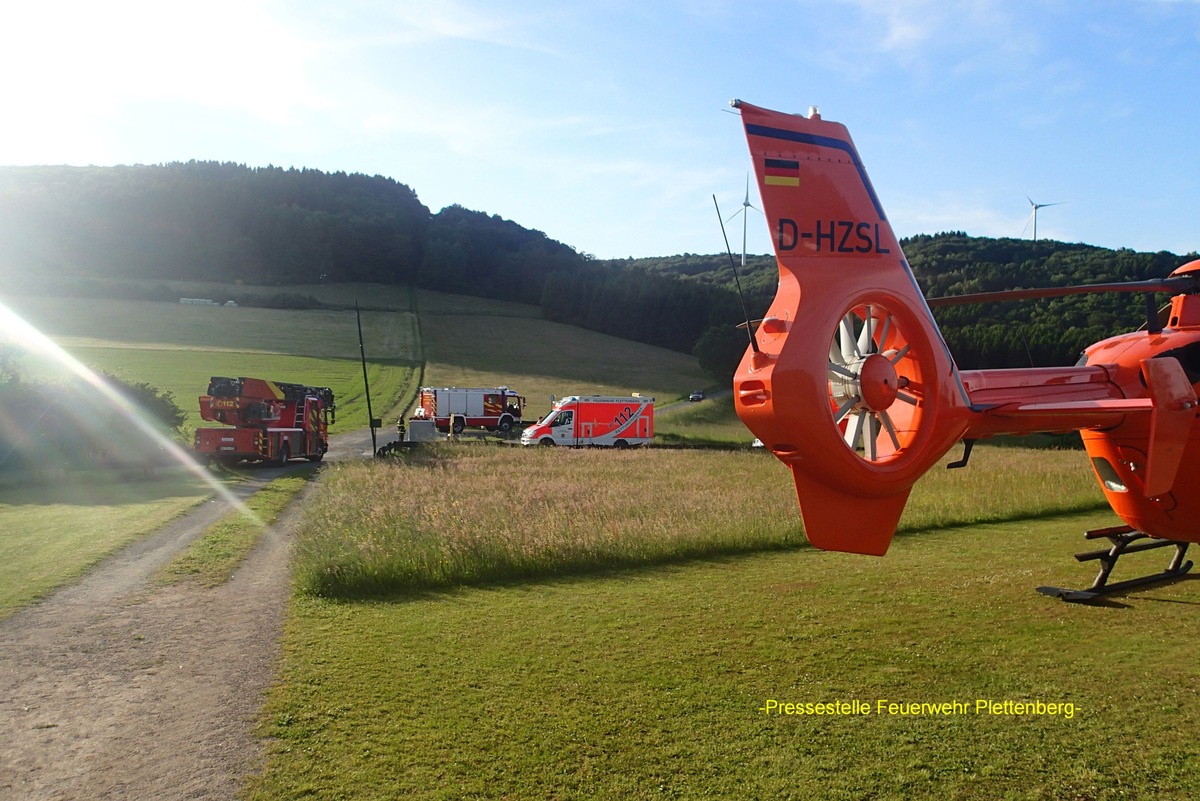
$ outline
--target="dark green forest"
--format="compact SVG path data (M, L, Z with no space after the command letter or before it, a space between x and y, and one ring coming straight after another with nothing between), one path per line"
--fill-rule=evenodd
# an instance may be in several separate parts
M314 305L315 299L288 291L297 285L351 282L400 284L539 305L545 318L695 354L714 376L726 377L747 341L734 326L743 319L728 253L601 261L504 218L454 205L432 214L411 188L386 177L210 162L189 162L150 166L0 168L0 274L6 291L154 297L155 283L176 279L217 281L278 288L280 292L249 299L262 305ZM953 232L913 237L901 243L923 289L930 297L1014 288L1161 278L1196 254L1143 253L1056 242L982 238ZM1145 307L1139 296L1112 294L938 309L937 319L962 368L1071 364L1088 343L1141 325ZM761 317L773 296L777 273L773 256L753 256L741 281L749 316Z
M935 297L1014 289L1145 280L1164 278L1183 263L1197 258L1197 254L1145 253L1049 241L977 238L956 232L931 236L923 235L902 241L902 246L927 297ZM958 364L964 368L1047 366L1073 364L1086 346L1101 339L1142 326L1146 317L1144 295L1130 293L1100 293L1062 298L937 308L935 316ZM1170 302L1167 294L1157 296L1160 305Z

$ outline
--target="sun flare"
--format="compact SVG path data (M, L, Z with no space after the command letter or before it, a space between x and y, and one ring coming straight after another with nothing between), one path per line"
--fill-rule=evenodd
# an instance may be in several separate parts
M68 415L93 438L108 439L115 453L132 446L116 432L103 429L104 416L97 411L115 412L142 440L132 445L148 446L147 451L158 451L203 481L220 498L241 513L257 520L257 516L206 468L195 460L190 452L164 434L151 420L147 412L121 394L107 381L56 344L52 340L5 305L0 302L0 341L45 369L49 369L62 385L64 397L53 414ZM30 432L17 429L13 422L0 412L0 438L5 444L0 453L0 466L16 450L29 441Z

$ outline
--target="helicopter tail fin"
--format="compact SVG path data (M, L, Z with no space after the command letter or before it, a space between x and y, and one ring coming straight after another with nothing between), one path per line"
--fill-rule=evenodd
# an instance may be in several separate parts
M1145 497L1156 497L1170 492L1175 482L1188 438L1196 418L1197 398L1193 386L1176 358L1160 358L1143 360L1142 367L1153 400L1144 491Z
M961 379L845 127L819 117L779 113L734 100L740 111L780 269L777 293L734 377L735 405L741 420L794 474L806 535L819 548L882 555L887 549L913 485L966 432L969 404Z

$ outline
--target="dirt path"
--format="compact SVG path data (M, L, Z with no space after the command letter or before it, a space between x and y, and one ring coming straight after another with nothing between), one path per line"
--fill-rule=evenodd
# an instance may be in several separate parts
M106 561L84 579L0 623L0 799L235 799L242 777L260 767L261 748L251 733L266 690L275 679L279 650L279 637L288 595L290 527L294 524L296 503L273 526L230 582L212 590L187 585L157 586L154 574L228 510L226 504L210 500L182 519ZM371 441L359 433L331 442L330 458L358 458ZM244 498L280 471L266 469L236 490Z

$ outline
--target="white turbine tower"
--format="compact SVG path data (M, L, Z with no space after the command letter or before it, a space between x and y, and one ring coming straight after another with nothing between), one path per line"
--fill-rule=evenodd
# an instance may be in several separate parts
M739 214L743 214L743 225L741 267L744 274L747 266L747 239L748 211L751 209L763 213L749 202L749 176L747 173L746 182L745 195L742 208L732 214L724 222L729 222Z
M1026 196L1032 208L1031 216L1032 226L1032 241L1037 241L1037 214L1039 209L1050 206L1063 204L1065 202L1045 203L1037 203L1027 196Z

